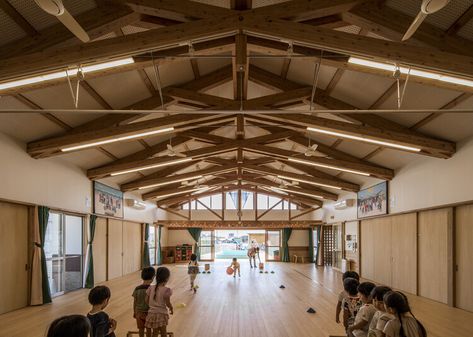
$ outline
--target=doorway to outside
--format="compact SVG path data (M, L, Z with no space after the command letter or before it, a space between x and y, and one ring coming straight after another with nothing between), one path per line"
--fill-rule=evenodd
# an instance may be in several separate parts
M247 259L247 250L252 247L259 247L259 259L261 262L270 261L278 261L280 249L280 230L266 230L234 229L226 230L202 230L199 243L200 249L200 258L202 261L227 260L234 258L241 259Z

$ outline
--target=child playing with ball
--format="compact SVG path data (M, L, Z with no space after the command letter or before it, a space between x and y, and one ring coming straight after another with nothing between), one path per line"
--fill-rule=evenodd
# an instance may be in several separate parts
M233 258L231 263L230 268L233 268L233 276L235 279L236 275L236 274L238 270L238 275L240 278L240 264L237 260L237 258Z

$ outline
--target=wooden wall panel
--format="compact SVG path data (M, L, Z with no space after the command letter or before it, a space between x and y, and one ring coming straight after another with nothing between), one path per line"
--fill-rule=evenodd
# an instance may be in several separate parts
M108 222L108 280L123 276L122 262L123 250L123 222L118 220L113 219L109 219Z
M123 224L123 275L128 274L137 271L141 269L141 247L142 225L138 223L124 221Z
M469 311L473 311L473 237L473 205L467 205L456 208L456 219L455 236L456 248L455 253L457 269L456 276L456 306Z
M107 218L97 218L93 245L94 263L94 282L99 283L107 280Z
M419 286L418 295L444 303L448 303L448 247L447 243L449 219L451 216L451 209L441 209L439 210L424 211L419 213L418 232L418 282Z
M373 236L374 244L373 280L386 285L391 285L392 261L391 248L392 244L391 235L391 217L385 217L372 220L374 222L373 226L374 238Z
M27 306L28 296L28 274L25 267L28 263L28 208L25 206L0 202L0 314Z
M374 224L375 224L374 220L362 220L360 226L360 244L361 272L361 276L366 279L370 280L374 280L374 258L375 254L374 245L375 241Z
M391 217L391 253L392 259L391 282L391 286L395 288L415 295L417 291L417 213L410 213Z

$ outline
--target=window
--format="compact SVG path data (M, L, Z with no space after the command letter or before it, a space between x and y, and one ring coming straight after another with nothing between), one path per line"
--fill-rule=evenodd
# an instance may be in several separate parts
M213 235L214 231L202 231L200 237L199 243L200 253L200 260L205 261L209 261L213 260L214 240Z
M267 260L274 260L279 261L280 259L280 239L281 235L279 230L269 230L266 232L267 238L267 250L266 254Z
M48 277L52 296L56 296L72 290L82 288L83 272L83 219L82 217L50 212L48 224L46 231L44 247L46 258Z
M238 208L238 192L236 191L234 192L227 192L226 195L226 209L229 210L234 210Z
M242 209L250 210L254 209L254 195L252 192L242 191Z
M149 229L149 233L148 242L149 248L150 264L152 265L156 265L157 261L156 260L156 227L152 225L150 225Z

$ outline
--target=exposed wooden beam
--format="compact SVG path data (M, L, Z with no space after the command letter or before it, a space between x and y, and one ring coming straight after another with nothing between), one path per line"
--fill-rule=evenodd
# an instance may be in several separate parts
M448 28L446 33L450 35L454 35L458 32L469 22L473 19L473 4Z
M106 34L114 31L117 29L128 25L139 20L139 14L134 12L126 6L113 5L115 6L102 6L89 10L74 17L88 34L92 40ZM33 37L26 37L19 40L11 42L3 46L0 51L0 57L5 58L17 55L23 55L38 52L49 49L59 45L71 44L80 42L63 24L58 22L58 23L41 30Z
M80 80L80 84L85 91L91 96L100 104L103 109L111 110L114 108L93 88L90 84L90 83L85 80L81 81Z
M61 49L60 54L56 51L45 51L4 60L0 65L0 81L58 69L73 65L95 63L105 59L121 58L155 50L170 48L195 39L214 39L227 35L233 35L239 22L237 17L230 16L226 18L218 17L184 23L173 26L141 32L127 36L123 36L89 43L79 46L72 46Z
M397 90L397 83L398 82L394 81L389 88L385 91L373 102L369 108L370 109L377 109L389 99Z
M374 3L367 3L354 8L348 12L342 13L342 17L345 22L355 25L379 35L395 41L401 41L402 36L415 18L387 6L385 6L381 9ZM424 22L417 30L408 43L415 42L444 51L469 55L473 55L473 43L466 39L456 36L449 35L439 28L431 24Z
M208 220L159 220L159 224L164 224L168 229L179 228L199 228L214 229L223 228L221 229L229 228L236 229L234 228L257 229L270 229L293 228L313 228L314 225L320 225L323 223L318 220L297 220L288 222L287 220L283 221L265 220L254 221L256 220L249 221L241 220L243 221L233 220L214 220L216 221Z
M36 29L18 12L14 6L9 3L9 1L5 0L0 0L0 9L1 9L19 26L20 26L23 31L30 36L36 36L38 33Z
M395 144L420 148L421 151L415 153L431 155L442 158L448 158L455 153L455 143L449 142L415 134L408 134L393 130L385 130L367 126L356 125L351 123L341 122L313 116L298 114L268 114L266 118L285 122L289 122L297 124L303 127L312 127L334 132L340 132L344 134L350 135L388 142Z
M252 0L230 0L230 8L236 10L248 10L252 8Z
M154 96L154 94L155 96L157 91L148 75L144 69L139 69L138 72L139 75L146 87L149 93Z
M190 122L204 122L207 120L215 118L215 116L210 114L190 115L182 114L180 115L175 115L158 118L115 127L110 127L98 130L79 132L41 140L28 143L27 150L29 154L35 157L42 157L51 155L61 153L61 149L74 146L96 142L109 140L120 137L147 132L168 127L176 127L184 125Z
M195 78L196 80L200 78L200 73L197 59L191 57L190 62L194 76L194 80Z
M246 147L245 149L252 152L275 156L273 157L279 157L284 160L289 160L289 158L299 159L298 163L302 164L307 163L307 165L312 164L314 165L341 171L346 170L357 172L361 172L376 177L389 180L393 178L394 174L393 170L367 163L366 164L340 160L336 159L331 159L319 157L306 157L297 152L268 146L251 144Z
M239 139L244 139L245 137L245 122L244 115L242 114L238 114L236 120L236 138Z
M461 55L440 51L434 51L428 48L407 45L403 43L388 41L321 28L298 23L259 17L246 17L242 23L248 34L259 34L292 41L296 44L307 45L326 49L330 51L346 53L350 55L373 58L379 60L401 63L425 69L443 72L468 77L473 76L473 57Z
M121 191L128 191L135 190L146 186L156 185L158 186L165 185L169 184L169 181L174 181L184 179L188 179L192 177L199 176L208 176L218 174L218 173L229 172L236 169L238 165L232 164L224 166L217 166L200 170L193 171L188 173L171 175L165 177L159 178L149 178L145 177L134 182L126 183L121 185Z
M235 57L232 59L233 71L233 83L234 99L238 101L246 100L248 87L248 70L249 60L247 56L247 39L246 35L240 33L235 36L235 49L234 53Z

